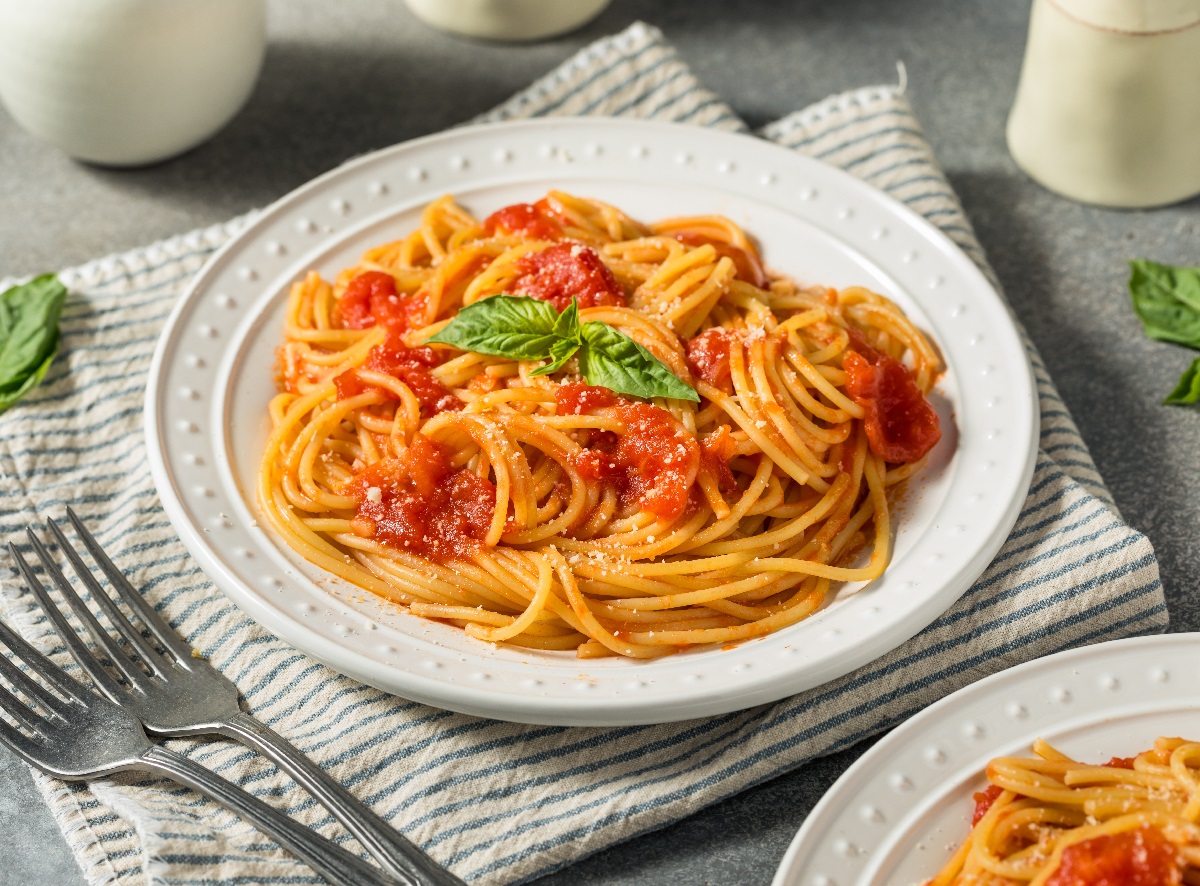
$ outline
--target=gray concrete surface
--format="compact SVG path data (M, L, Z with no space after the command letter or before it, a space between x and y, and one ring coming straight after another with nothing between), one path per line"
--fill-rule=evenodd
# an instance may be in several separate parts
M30 138L0 111L0 276L50 270L136 246L261 206L348 157L445 127L488 109L590 41L641 18L662 28L702 80L757 126L841 89L893 80L898 59L907 65L911 100L1017 310L1043 354L1127 520L1150 537L1159 555L1175 631L1200 631L1200 409L1165 408L1159 402L1194 355L1144 338L1125 296L1126 259L1137 256L1200 265L1200 200L1150 212L1114 212L1076 205L1045 192L1020 174L1004 147L1003 125L1016 85L1028 16L1028 0L740 0L616 0L602 16L581 31L541 44L507 46L467 42L430 31L412 18L400 0L271 0L270 49L258 88L245 110L211 142L178 159L137 171L115 171L82 166ZM671 827L617 846L542 880L541 884L767 884L800 822L831 783L866 747L861 745L738 795ZM10 844L0 856L0 884L75 886L83 880L22 765L0 750L0 825Z

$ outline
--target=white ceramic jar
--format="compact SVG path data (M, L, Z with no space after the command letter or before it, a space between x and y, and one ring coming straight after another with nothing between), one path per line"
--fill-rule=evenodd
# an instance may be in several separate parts
M258 77L265 49L265 0L0 0L0 99L16 121L34 136L56 145L75 158L99 164L119 166L142 165L162 160L194 147L222 128L246 102Z
M473 38L513 41L536 40L567 32L581 26L599 14L608 4L610 0L406 0L410 10L421 20L432 27Z
M1082 202L1129 209L1174 203L1200 193L1200 0L1034 0L1025 57L1017 94L1008 122L1007 136L1011 156L1034 179L1052 191Z

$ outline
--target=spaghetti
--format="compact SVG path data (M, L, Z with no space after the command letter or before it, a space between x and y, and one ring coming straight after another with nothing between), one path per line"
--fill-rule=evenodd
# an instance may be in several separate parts
M1079 763L1040 740L1033 745L1034 758L996 758L986 767L990 788L975 795L976 806L972 833L929 886L1175 886L1200 883L1200 745L1177 738L1158 738L1152 749L1131 758L1114 758L1104 765Z
M594 656L658 657L689 646L742 642L797 622L819 608L835 582L869 581L882 574L891 550L887 491L919 470L941 432L927 396L941 367L935 349L892 302L863 288L806 287L764 271L753 243L735 223L718 216L674 218L646 226L596 200L553 192L535 204L517 204L478 221L446 196L425 207L417 231L371 250L330 284L313 272L291 288L271 415L273 429L261 460L258 497L272 528L308 560L421 616L456 624L477 639ZM427 343L466 307L498 293L531 297L634 342L697 393L699 402L658 397L649 402L583 382L577 357L546 375L535 374L543 364Z

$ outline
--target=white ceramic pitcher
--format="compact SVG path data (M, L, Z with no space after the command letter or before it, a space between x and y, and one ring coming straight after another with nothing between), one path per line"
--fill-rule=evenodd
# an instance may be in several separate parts
M258 76L265 49L265 0L0 0L0 99L17 122L33 135L56 145L77 159L108 165L140 165L168 158L201 143L226 124L247 100Z
M1200 194L1200 0L1033 0L1027 47L1017 94L1008 122L1007 138L1011 155L1027 174L1049 189L1080 202L1128 208L1164 205Z
M408 7L418 18L431 27L468 37L504 41L531 41L558 35L578 28L598 15L608 4L610 0L406 0Z

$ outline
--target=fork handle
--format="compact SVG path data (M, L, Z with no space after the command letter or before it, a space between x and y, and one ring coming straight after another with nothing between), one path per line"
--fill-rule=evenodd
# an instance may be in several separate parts
M287 740L248 713L242 712L221 724L220 733L259 751L274 762L327 808L362 844L384 867L414 886L467 886L463 881L439 865L423 851L365 805Z
M238 814L275 839L334 886L394 886L401 881L379 870L322 836L298 823L222 777L189 759L161 746L154 745L140 756L139 767L167 777L202 793Z

